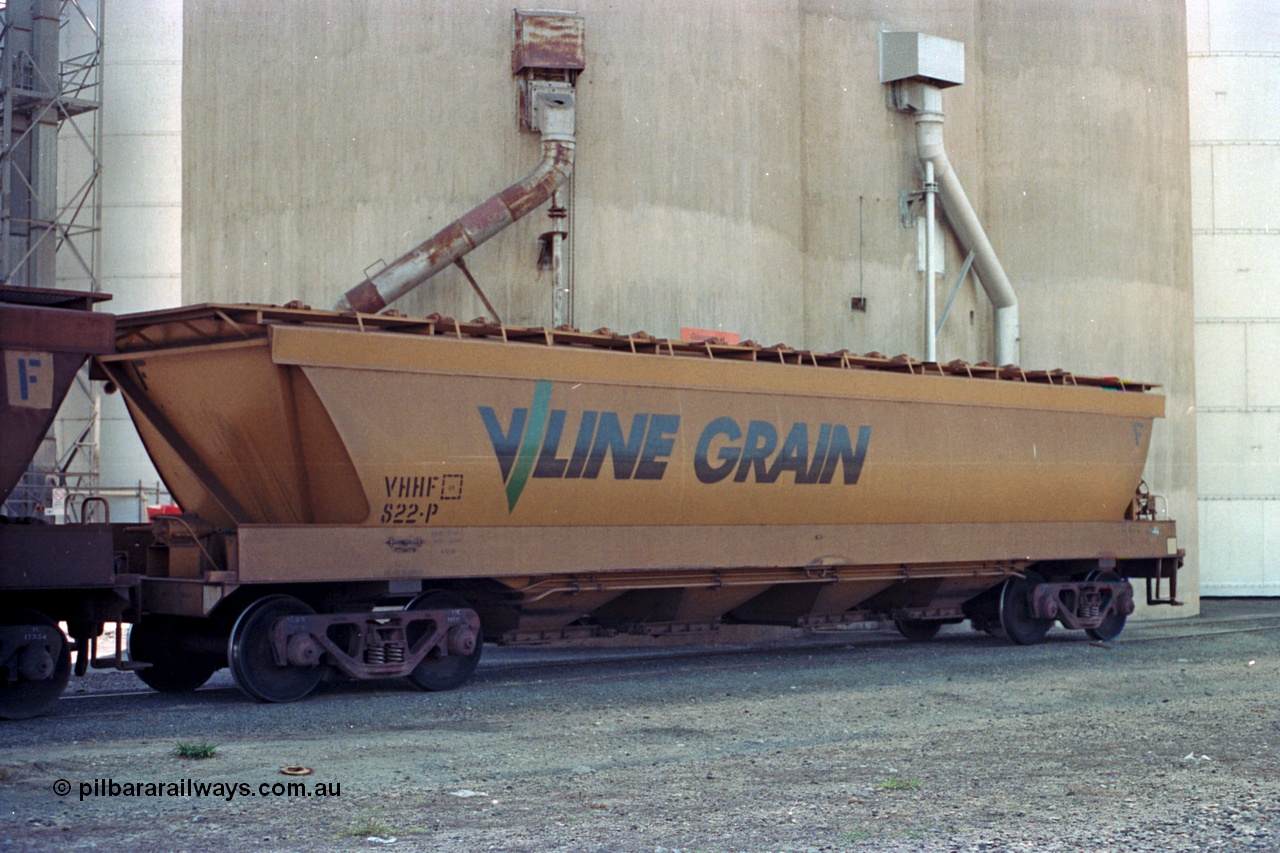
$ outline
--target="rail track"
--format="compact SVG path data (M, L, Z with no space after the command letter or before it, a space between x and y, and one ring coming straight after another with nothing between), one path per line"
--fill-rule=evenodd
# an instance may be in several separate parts
M533 649L496 648L488 650L476 673L471 690L519 686L627 680L638 676L637 669L666 663L661 672L664 676L754 670L791 661L797 656L853 646L866 650L887 651L911 649L919 645L906 641L887 624L879 630L823 629L796 639L725 645L683 645L660 649L632 647L588 647ZM1125 645L1192 640L1280 630L1280 613L1274 616L1244 616L1198 620L1157 621L1131 625L1121 639L1112 643L1088 642L1066 632L1055 632L1048 637L1052 644L1078 643L1106 648ZM140 683L133 689L92 689L64 694L63 717L73 707L75 716L132 714L131 709L110 706L83 712L78 708L89 700L113 699L151 695L156 692ZM979 646L989 644L985 635L957 626L931 642ZM384 682L377 686L366 686L356 682L344 682L328 690L354 693L396 691L400 682ZM224 671L197 692L202 694L238 692L232 679ZM992 643L989 653L995 657L1010 650ZM573 674L584 667L591 667L590 672ZM173 696L174 702L182 702L182 696Z

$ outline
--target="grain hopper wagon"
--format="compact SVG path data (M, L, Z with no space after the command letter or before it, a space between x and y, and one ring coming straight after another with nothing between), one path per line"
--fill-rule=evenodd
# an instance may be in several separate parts
M687 343L636 336L246 305L208 305L120 317L117 351L99 362L126 399L152 457L186 514L159 521L143 593L146 612L136 629L156 651L146 680L200 684L225 658L197 652L230 643L229 662L242 687L262 700L296 699L314 687L328 665L354 677L405 675L426 687L454 687L473 669L484 639L507 643L628 631L661 634L713 629L720 621L811 626L891 618L913 638L963 618L1022 643L1039 641L1055 620L1109 639L1134 608L1127 576L1172 584L1179 557L1175 528L1136 493L1162 397L1146 386L1066 374L770 348Z
M55 525L43 524L43 511L60 482L27 482L29 466L86 359L114 350L115 317L92 309L109 296L48 288L0 286L0 353L4 362L4 379L0 394L0 502L25 494L37 515L0 516L0 718L19 718L38 713L59 697L72 672L71 649L73 641L86 651L104 622L120 620L129 604L129 581L120 573L133 546L129 539L140 541L147 533L104 522ZM75 664L82 675L89 656L82 654ZM70 640L57 625L63 621L72 635ZM106 506L102 498L90 498L86 503ZM76 507L78 517L85 518L83 507Z

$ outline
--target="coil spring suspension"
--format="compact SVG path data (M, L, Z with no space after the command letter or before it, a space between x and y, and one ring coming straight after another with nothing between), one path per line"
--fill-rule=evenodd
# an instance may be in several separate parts
M405 647L397 644L387 644L380 646L373 646L366 649L364 657L367 664L378 665L389 663L402 663L405 659L406 652Z
M1078 615L1084 619L1097 619L1102 615L1103 603L1103 596L1095 589L1091 589L1086 591L1082 596L1080 604L1078 608Z

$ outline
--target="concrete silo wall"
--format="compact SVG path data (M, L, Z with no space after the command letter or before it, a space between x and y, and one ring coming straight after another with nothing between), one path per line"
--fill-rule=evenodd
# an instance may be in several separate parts
M877 73L880 30L916 30L965 42L966 81L944 93L947 151L1020 297L1023 365L1130 377L1164 384L1170 417L1159 425L1146 479L1167 498L1185 544L1196 541L1185 10L1181 2L970 0L951 2L766 2L559 0L553 5L585 16L587 65L577 82L577 146L569 249L576 326L676 336L683 326L719 329L769 344L923 355L923 313L916 231L900 225L899 193L920 189L912 119L888 109ZM326 307L379 259L391 260L532 168L540 156L537 135L519 132L511 67L512 8L464 2L320 2L272 4L209 0L185 4L183 300L301 300ZM551 225L541 209L473 252L467 263L507 323L550 323L550 275L537 269L537 236ZM939 358L992 359L991 305L971 278L963 284L939 342ZM468 319L486 311L452 268L392 307L414 315L439 311ZM938 298L944 303L964 256L949 236ZM1184 591L1195 601L1194 552ZM866 312L850 309L853 296L865 297Z
M1261 0L1199 0L1188 5L1194 255L1195 260L1200 486L1204 594L1227 596L1280 596L1280 453L1280 379L1274 367L1280 354L1280 290L1274 285L1280 270L1280 216L1274 202L1280 183L1280 115L1274 93L1280 81L1280 29L1274 4Z

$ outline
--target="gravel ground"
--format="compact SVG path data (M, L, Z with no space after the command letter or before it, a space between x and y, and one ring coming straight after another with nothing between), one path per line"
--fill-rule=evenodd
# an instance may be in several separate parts
M1015 648L957 626L927 645L907 643L888 631L834 634L751 646L671 648L659 642L631 650L491 650L472 684L452 693L424 694L401 684L331 684L297 705L261 705L244 700L221 672L207 688L182 698L151 693L127 673L98 673L78 683L46 718L0 725L0 850L175 850L690 851L1280 851L1280 602L1206 602L1203 619L1134 625L1114 644L1091 643L1082 634L1054 631L1045 645ZM268 796L272 784L326 785L325 796ZM176 744L216 744L215 756L201 761L173 754ZM126 796L124 784L159 785L158 796ZM285 776L288 766L311 768L309 776ZM69 783L69 794L54 793L57 779ZM225 787L195 795L193 785Z

